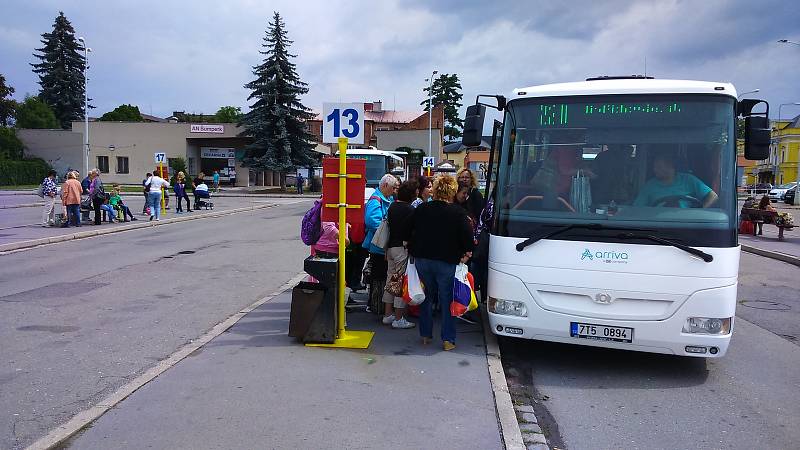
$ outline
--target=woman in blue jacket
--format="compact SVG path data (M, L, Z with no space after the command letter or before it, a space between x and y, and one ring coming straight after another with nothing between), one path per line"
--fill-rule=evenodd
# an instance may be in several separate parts
M388 266L385 256L385 250L373 245L371 241L377 229L388 212L389 207L394 199L394 195L398 187L398 181L396 177L390 174L386 174L381 179L379 185L368 199L365 208L365 228L366 234L362 246L369 251L371 276L370 289L370 299L369 306L372 311L379 313L383 312L382 297L386 281Z

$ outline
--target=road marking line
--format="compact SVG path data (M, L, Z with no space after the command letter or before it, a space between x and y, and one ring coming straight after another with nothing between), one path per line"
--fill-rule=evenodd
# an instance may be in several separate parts
M486 346L486 355L491 386L494 396L497 415L501 430L502 439L506 450L523 450L527 448L524 442L510 394L501 360L501 354L496 335L491 332L487 314L484 308L479 308L481 312Z
M167 370L177 364L193 352L199 349L234 325L247 314L290 288L305 278L307 274L303 272L297 275L282 285L275 291L244 308L216 325L197 339L191 341L180 348L165 359L130 382L120 387L113 393L100 401L94 406L82 411L65 423L57 427L28 447L27 450L49 450L59 445L90 424L126 398Z

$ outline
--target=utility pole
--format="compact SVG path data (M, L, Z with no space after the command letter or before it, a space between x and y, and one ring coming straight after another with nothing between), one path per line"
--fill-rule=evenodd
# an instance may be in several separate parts
M434 77L438 72L437 70L433 70L431 77L425 81L429 81L429 105L428 103L429 111L429 145L428 150L427 157L433 156L432 153L432 85Z
M85 130L84 131L83 160L83 176L88 176L89 166L89 137L88 114L88 80L87 76L88 64L88 53L92 51L87 46L84 37L79 37L78 39L83 45L85 59L84 70L84 90L85 96L84 119Z

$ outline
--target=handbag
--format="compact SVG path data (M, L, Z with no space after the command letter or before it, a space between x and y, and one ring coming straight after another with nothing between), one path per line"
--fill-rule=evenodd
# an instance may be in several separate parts
M425 299L424 286L415 267L414 259L410 257L407 264L404 280L403 299L407 305L414 306L421 304Z
M373 245L381 249L385 250L388 245L390 232L388 223L387 218L384 217L381 222L376 231L371 241L372 245Z
M395 297L402 297L403 293L404 275L400 273L392 273L387 281L385 289L389 294Z
M81 208L86 209L92 209L93 207L92 200L91 198L87 196L88 197L83 198L80 203Z
M582 170L578 170L576 174L572 179L570 194L570 202L577 212L584 213L589 212L592 201L591 194L591 190L589 178L584 175Z

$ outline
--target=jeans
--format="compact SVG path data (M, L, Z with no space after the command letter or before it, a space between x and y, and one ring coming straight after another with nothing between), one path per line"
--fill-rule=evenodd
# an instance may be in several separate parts
M149 192L145 192L143 193L145 201L144 203L142 215L148 213L146 212L149 205Z
M148 205L149 203L151 213L150 214L152 218L156 219L160 219L161 209L161 192L162 191L158 190L148 192Z
M42 225L47 225L53 223L55 218L55 198L48 195L44 195L44 201L43 214Z
M101 209L105 211L107 216L108 222L113 222L115 217L116 217L116 212L112 206L108 204L103 204L102 206L101 204Z
M81 227L81 217L80 204L71 204L66 206L67 209L68 223L74 226Z
M415 258L415 266L424 286L426 298L420 306L419 317L420 336L431 338L433 333L432 303L437 300L440 306L442 323L441 330L441 339L455 344L456 332L454 319L450 314L450 304L453 299L453 286L456 268L456 264L451 264L441 261L422 258Z
M188 213L189 212L191 212L191 206L190 201L188 196L189 195L184 192L183 194L179 195L176 194L177 202L177 209L178 213L183 211L182 206L182 200L185 199Z

